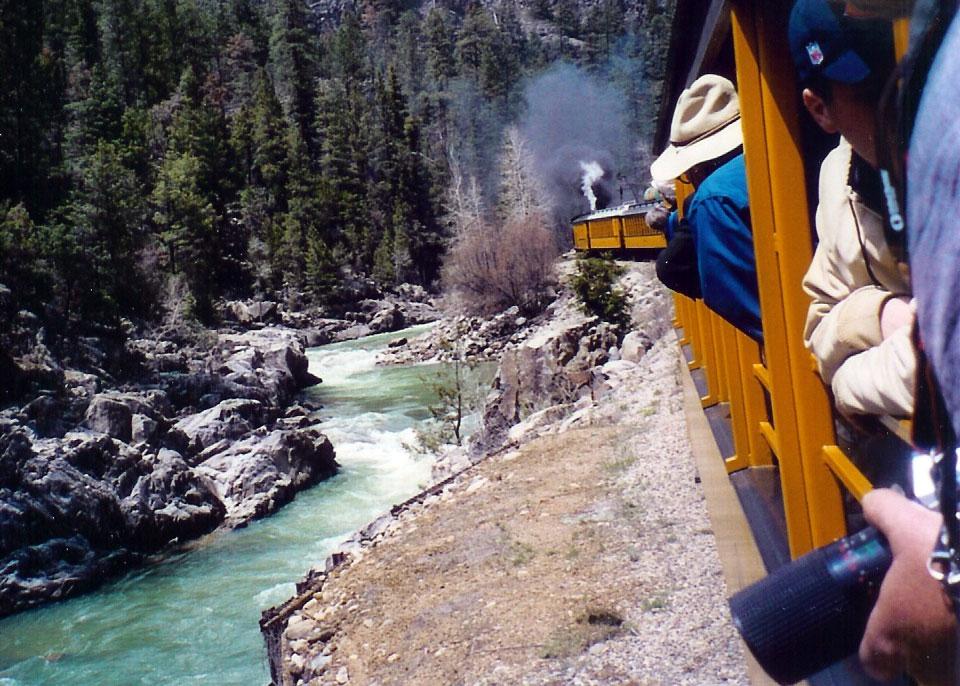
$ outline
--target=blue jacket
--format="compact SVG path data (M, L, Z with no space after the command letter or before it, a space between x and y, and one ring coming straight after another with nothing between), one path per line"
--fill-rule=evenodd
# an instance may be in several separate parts
M694 237L703 296L706 306L755 340L762 341L763 336L761 323L754 248L751 228L744 158L741 154L712 173L697 189L690 203L687 217Z

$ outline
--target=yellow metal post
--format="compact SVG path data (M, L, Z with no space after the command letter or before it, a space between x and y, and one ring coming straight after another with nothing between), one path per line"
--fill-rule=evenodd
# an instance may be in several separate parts
M749 437L749 431L743 385L743 376L741 372L737 336L737 329L727 322L723 321L722 326L723 345L725 354L725 361L730 418L735 454L726 460L726 466L729 473L750 466L750 457L751 451Z
M672 324L675 329L684 329L684 310L683 312L684 304L681 294L673 293L674 317ZM685 344L688 341L682 340L681 345ZM684 331L684 337L686 334Z
M751 212L751 219L757 265L757 273L768 370L770 374L769 387L776 430L768 423L761 424L761 431L780 462L780 473L791 554L795 557L812 548L812 539L801 462L799 456L799 440L787 350L785 320L775 244L774 216L764 116L763 90L761 83L761 60L753 3L748 0L741 0L733 5L731 27L733 35Z
M713 406L719 402L718 389L719 385L718 372L718 351L713 339L713 331L711 323L711 319L714 315L705 305L702 300L696 300L696 306L699 334L698 339L701 343L702 364L707 384L707 393L700 399L704 408Z
M688 340L690 347L691 359L688 365L690 370L698 369L702 366L703 352L703 342L700 333L699 321L697 311L697 305L695 301L685 296L680 296L684 304L684 337Z
M895 56L898 61L905 55L909 46L909 40L910 24L909 19L904 18L894 21L893 25L894 29Z
M714 312L710 311L710 319L712 331L712 336L716 350L717 398L719 402L729 402L730 395L729 390L727 351L727 341L723 334L723 327L728 323Z
M769 421L765 399L765 393L754 373L754 365L760 365L760 345L743 333L738 331L736 335L737 350L747 430L747 437L749 445L749 466L767 466L772 464L771 450L761 431L761 424Z
M791 554L795 557L844 533L845 527L839 486L823 461L823 447L833 443L832 416L826 391L809 364L809 353L803 346L802 333L809 301L799 285L813 255L798 130L798 94L784 34L787 6L755 0L739 0L733 4L733 28L751 206L767 361L770 376L774 422Z

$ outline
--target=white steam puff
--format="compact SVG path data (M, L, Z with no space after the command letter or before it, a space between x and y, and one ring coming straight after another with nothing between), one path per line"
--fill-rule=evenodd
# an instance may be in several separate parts
M582 178L581 189L589 202L591 211L597 210L597 199L592 186L603 177L603 169L597 161L589 162L581 161L580 166L583 172Z

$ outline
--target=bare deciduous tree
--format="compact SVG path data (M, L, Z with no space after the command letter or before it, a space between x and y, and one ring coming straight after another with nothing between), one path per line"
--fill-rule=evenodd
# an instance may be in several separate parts
M532 214L546 214L546 208L544 204L545 193L536 173L533 156L526 141L517 127L507 127L500 159L500 167L501 179L498 202L498 213L503 219L522 218Z
M444 207L445 213L454 226L455 235L459 235L481 225L483 221L484 205L479 184L473 175L465 175L456 156L450 155L449 166L451 173L451 178Z
M525 313L537 313L546 303L546 297L555 280L553 267L557 252L556 242L551 232L546 228L544 216L540 214L530 214L525 217L513 217L497 228L488 224L482 224L463 232L456 237L445 262L443 273L445 290L458 296L465 309L472 314L490 314L516 305Z

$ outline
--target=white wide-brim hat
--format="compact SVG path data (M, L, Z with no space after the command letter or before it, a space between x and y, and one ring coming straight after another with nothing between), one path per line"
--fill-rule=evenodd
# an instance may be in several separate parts
M694 166L726 154L741 145L743 141L738 98L733 85L729 80L716 75L708 74L697 79L678 99L671 126L671 143L650 167L651 175L656 182L666 182L677 178Z

